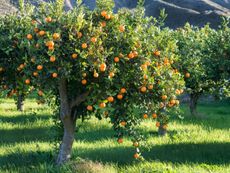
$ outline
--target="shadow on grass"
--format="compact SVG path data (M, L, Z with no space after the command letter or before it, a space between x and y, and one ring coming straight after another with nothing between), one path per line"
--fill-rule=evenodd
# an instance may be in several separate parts
M0 130L0 145L3 144L12 144L20 142L34 142L38 141L43 142L48 142L51 140L50 137L49 132L50 134L50 127L40 127L36 128L30 128L22 129L4 130Z
M151 147L150 151L144 151L143 149L143 154L144 158L148 161L156 161L176 163L180 164L185 163L204 163L213 165L230 164L230 143L202 143L198 144L186 143L181 143L179 144L159 145ZM75 155L95 161L107 162L112 163L117 163L120 165L125 165L132 164L134 151L133 147L124 147L120 146L111 148L110 147L88 150L90 149L84 150L79 150L75 149L74 155Z
M52 116L46 115L39 116L35 114L29 114L25 115L17 114L19 115L9 116L4 116L0 115L0 121L3 123L11 123L18 124L33 123L37 121L38 120L46 121L47 120Z

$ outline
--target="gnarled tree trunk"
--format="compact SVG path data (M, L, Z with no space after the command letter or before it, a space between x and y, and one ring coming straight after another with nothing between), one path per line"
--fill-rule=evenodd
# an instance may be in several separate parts
M161 136L165 136L167 133L167 129L163 128L163 125L159 125L161 126L158 128L158 135Z
M194 93L190 94L190 101L189 105L190 109L190 112L192 116L197 116L198 115L197 112L197 105L199 97L199 94L197 93Z
M24 109L24 96L21 94L19 94L17 98L17 104L16 102L17 106L17 110L19 111L23 111Z

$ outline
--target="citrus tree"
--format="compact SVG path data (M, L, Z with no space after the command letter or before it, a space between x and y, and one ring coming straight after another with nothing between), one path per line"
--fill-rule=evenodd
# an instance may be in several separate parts
M24 68L27 65L23 59L26 54L26 48L21 41L26 40L25 36L25 32L28 32L30 25L31 20L30 17L26 17L26 15L22 13L15 13L15 14L3 16L0 17L0 35L1 33L0 42L0 79L1 89L8 97L15 96L17 103L17 109L23 111L23 103L25 96L28 92L30 87L28 81L25 81L25 77ZM26 10L28 15L31 10Z
M117 142L122 144L124 135L130 136L136 151L133 158L139 158L141 155L139 148L142 137L138 130L138 126L142 121L150 116L157 120L156 126L166 130L169 119L167 115L169 109L177 106L179 102L176 97L182 92L183 84L183 80L179 72L174 69L171 65L178 59L175 55L176 47L175 42L166 43L164 39L164 34L160 36L159 32L159 28L151 24L152 19L144 17L144 11L140 2L137 7L131 11L124 9L119 10L117 14L113 13L114 2L111 0L98 0L96 9L91 11L80 5L67 12L63 10L64 4L64 0L59 0L54 3L42 4L31 16L32 20L30 30L24 33L24 37L20 39L20 44L27 47L22 57L23 61L26 65L23 69L23 79L27 86L36 88L40 97L46 96L47 101L56 98L56 105L60 114L59 116L63 125L64 133L57 161L60 164L68 160L70 156L74 139L74 134L76 126L76 118L95 115L99 120L105 117L110 119L111 124L116 132ZM19 73L15 71L16 65L12 74ZM159 36L154 38L153 32Z

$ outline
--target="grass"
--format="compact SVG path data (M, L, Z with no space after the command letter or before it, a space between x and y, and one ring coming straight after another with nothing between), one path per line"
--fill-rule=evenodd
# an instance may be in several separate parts
M76 134L76 142L74 143L73 156L72 160L66 165L62 167L55 166L54 161L53 141L50 128L53 126L51 115L51 110L45 106L38 106L33 99L27 100L25 104L25 112L21 113L16 110L13 100L7 99L0 99L0 173L26 173L30 172L34 173L49 173L56 172L65 173L78 172L125 173L185 173L226 173L230 172L230 102L199 103L198 111L202 114L202 118L191 118L185 105L182 106L182 112L185 118L182 120L178 118L173 118L170 124L168 136L162 137L158 137L153 121L149 120L145 121L141 127L147 137L147 142L142 150L146 161L140 162L136 161L132 158L134 150L129 140L125 139L123 144L117 144L113 137L114 133L106 120L100 121L93 119L84 122L83 124L78 121L79 130Z

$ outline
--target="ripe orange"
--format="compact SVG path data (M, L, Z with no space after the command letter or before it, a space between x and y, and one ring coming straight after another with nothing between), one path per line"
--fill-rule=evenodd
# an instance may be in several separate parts
M150 66L151 64L148 60L147 62L146 60L145 65Z
M100 103L99 107L101 108L105 108L106 107L106 103Z
M133 51L134 57L138 57L138 52L137 51Z
M52 41L47 41L46 44L47 47L53 47L54 46L54 42Z
M119 27L119 31L122 32L126 31L125 30L125 26L124 25L120 25Z
M88 47L87 44L88 43L83 43L82 46L83 49L86 49Z
M167 95L163 95L161 96L162 100L166 100L167 99Z
M60 34L58 33L54 33L53 35L53 39L56 40L58 40L60 38Z
M37 70L42 70L43 68L43 66L42 65L38 65L37 68Z
M111 15L109 14L108 14L104 17L108 20L112 19L111 18Z
M73 53L72 56L73 59L76 59L78 55L75 53Z
M142 64L144 65L141 65L142 70L146 70L147 69L147 65L146 64Z
M143 77L146 81L148 78L149 77L145 74L144 73Z
M148 90L147 89L144 85L143 87L140 88L142 89L140 89L142 93L144 93Z
M156 119L157 118L157 114L155 113L153 113L152 116L152 118Z
M160 122L156 122L156 127L160 127Z
M130 59L134 58L134 54L132 52L128 54L128 58Z
M114 60L115 63L118 63L119 62L119 58L117 57L115 57Z
M30 79L26 79L25 82L28 86L30 83Z
M153 54L156 56L160 56L161 52L157 50L156 51L155 50Z
M45 35L45 31L41 30L41 32L40 30L38 34L40 35L38 36L44 36Z
M36 77L38 76L38 72L33 72L33 76Z
M153 85L151 83L149 86L148 84L148 89L151 90L153 89Z
M120 138L116 141L119 143L123 143L123 139L121 138Z
M172 99L171 101L170 99L170 104L172 104L172 105L176 104L176 100Z
M126 126L127 123L124 121L123 121L119 124L122 126Z
M104 9L101 13L102 18L103 17L106 17L107 13Z
M58 74L56 73L52 73L52 77L55 78L57 78Z
M139 143L137 142L133 142L133 146L136 147L140 146L139 145Z
M87 108L88 111L92 111L93 109L94 108L90 105L88 105Z
M36 24L36 20L32 20L31 23L31 24L35 25Z
M95 72L93 76L95 77L93 78L98 78L99 76L99 74Z
M125 88L121 88L120 92L123 94L126 93L126 89Z
M110 96L107 98L108 102L111 102L111 104L114 100L115 99L111 96Z
M175 93L178 95L182 94L181 93L179 89L176 89Z
M95 43L97 40L97 38L96 37L92 37L91 40L91 42Z
M104 21L102 21L101 24L102 27L106 27L106 22Z
M144 119L147 119L148 117L147 113L146 115L145 113L143 116Z
M181 95L184 91L183 89L180 89L180 90Z
M27 38L28 40L32 40L33 38L34 37L30 34L27 34Z
M187 72L185 75L186 78L190 78L190 73Z
M141 156L137 153L135 153L133 157L136 159L137 159Z
M122 94L118 94L117 97L120 101L121 100L123 99L123 95Z
M53 49L54 51L54 46L48 46L48 50L52 51Z
M55 56L51 56L50 58L50 62L55 62L56 60Z
M43 94L43 93L40 89L38 92L39 97L40 96L44 95Z
M109 75L110 78L113 78L115 76L114 72L110 72Z
M85 79L84 79L81 81L82 85L86 85L87 84L87 80Z
M51 17L47 17L46 16L45 21L48 23L52 22L52 18Z
M77 37L80 38L83 36L82 32L77 32Z
M105 65L107 64L103 63L100 65L100 71L103 72L105 71L107 66Z

